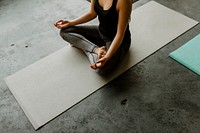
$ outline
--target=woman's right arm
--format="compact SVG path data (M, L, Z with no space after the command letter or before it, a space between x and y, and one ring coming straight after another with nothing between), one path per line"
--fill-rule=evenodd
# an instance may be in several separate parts
M89 11L83 15L71 21L61 20L60 20L54 24L57 28L61 29L62 28L67 28L67 27L76 25L80 24L85 23L94 19L94 17L95 19L97 15L94 9L94 0L91 0L91 5Z
M85 23L94 19L94 17L95 19L97 15L94 9L94 0L91 0L91 3L90 10L86 13L78 18L71 21L72 25L75 25Z

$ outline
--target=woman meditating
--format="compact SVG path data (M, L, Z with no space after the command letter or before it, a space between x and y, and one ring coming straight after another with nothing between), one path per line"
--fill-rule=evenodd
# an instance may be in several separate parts
M88 58L90 62L90 67L96 70L100 74L104 75L109 73L113 71L116 67L119 62L124 56L127 52L130 46L131 42L131 36L129 28L129 23L132 7L132 0L91 0L91 5L89 11L83 15L78 18L71 21L65 20L60 20L54 24L57 28L61 29L60 34L62 38L71 44L71 45L84 51ZM99 24L98 26L88 25L79 25L87 22L92 20L97 17L98 15Z

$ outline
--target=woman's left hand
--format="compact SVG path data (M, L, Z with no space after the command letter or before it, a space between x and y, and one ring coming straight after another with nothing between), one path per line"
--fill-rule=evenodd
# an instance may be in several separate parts
M68 26L72 26L72 23L70 21L64 20L60 20L53 25L60 29L70 27Z
M105 57L100 58L96 63L93 64L92 63L90 67L94 69L101 68L104 66L109 59L108 58L104 56Z

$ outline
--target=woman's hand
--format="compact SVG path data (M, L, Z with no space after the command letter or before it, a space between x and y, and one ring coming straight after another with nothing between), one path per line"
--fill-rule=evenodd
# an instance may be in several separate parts
M60 20L54 24L56 27L60 29L70 27L68 26L72 26L72 25L70 21L62 20Z
M101 68L104 66L109 59L110 58L108 58L105 56L101 58L95 63L93 65L92 63L90 67L94 69Z
M91 5L89 11L84 14L81 16L71 21L61 20L60 20L54 24L56 27L60 29L69 27L70 26L74 26L80 24L85 23L94 19L94 17L95 19L97 15L94 9L94 0L91 0Z

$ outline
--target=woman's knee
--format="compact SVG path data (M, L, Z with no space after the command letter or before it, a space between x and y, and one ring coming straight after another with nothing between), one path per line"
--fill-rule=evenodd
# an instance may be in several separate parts
M68 28L64 28L66 29L61 29L60 32L60 36L63 38L69 33Z
M70 30L70 26L69 28L61 29L60 31L60 35L65 41L69 41L70 39L70 32L71 34Z
M68 36L69 33L73 33L75 29L75 26L70 27L66 28L60 30L60 35L62 38L66 38L64 37Z
M63 39L64 34L63 29L61 29L60 31L60 35Z

